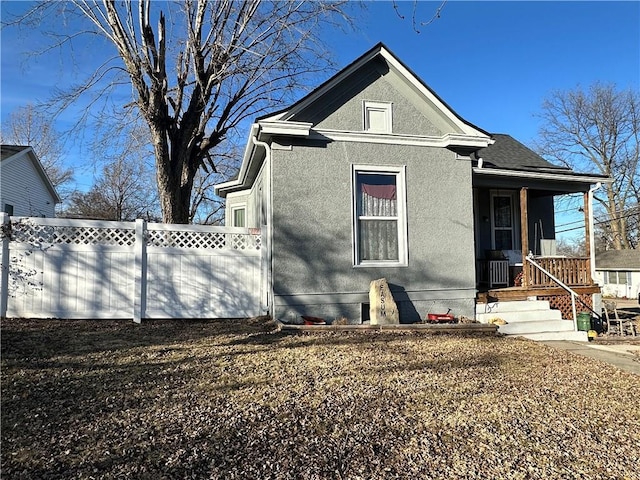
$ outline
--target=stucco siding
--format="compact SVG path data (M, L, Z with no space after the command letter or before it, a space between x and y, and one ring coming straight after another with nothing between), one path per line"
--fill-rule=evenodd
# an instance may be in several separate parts
M2 209L7 204L13 205L13 216L55 217L55 199L48 190L32 161L26 155L22 157L1 162L0 183Z
M440 311L450 308L460 315L472 316L475 285L471 183L471 168L468 161L458 160L452 152L442 149L393 145L355 143L330 143L324 148L297 146L291 151L274 151L273 173L274 193L274 287L277 316L290 315L290 310L328 316L360 317L360 303L368 302L369 281L385 276L398 297L407 304L401 306L405 321L415 321L425 316L427 310ZM408 255L409 267L353 267L352 191L352 164L406 166Z
M359 132L363 131L363 100L393 103L393 133L400 134L430 136L440 136L455 129L444 121L441 113L418 99L417 93L406 85L406 81L393 72L385 71L383 66L369 65L332 90L331 95L324 96L302 112L296 115L294 119L313 123L316 130L326 129ZM422 111L415 106L420 104Z

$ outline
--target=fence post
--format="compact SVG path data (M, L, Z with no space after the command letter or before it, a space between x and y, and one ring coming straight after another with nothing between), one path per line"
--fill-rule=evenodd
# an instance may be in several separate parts
M8 305L8 285L10 262L9 254L10 234L10 216L4 212L0 212L0 239L2 243L1 249L0 266L0 318L5 319L6 317Z
M137 219L135 223L134 265L134 294L133 319L135 323L141 323L142 319L146 316L147 276L147 265L146 232L146 222L141 219Z

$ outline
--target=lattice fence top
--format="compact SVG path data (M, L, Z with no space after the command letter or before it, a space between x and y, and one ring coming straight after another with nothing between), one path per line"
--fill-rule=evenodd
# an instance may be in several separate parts
M93 226L71 226L41 225L29 222L17 222L12 224L11 235L12 240L20 243L43 244L95 245L130 246L135 243L135 233L134 229L117 228L105 228Z
M261 234L214 232L190 231L156 230L151 229L147 231L147 244L150 246L195 249L224 249L247 250L259 250L261 247Z
M11 240L18 243L38 244L99 245L130 247L136 243L136 224L131 222L84 221L60 219L42 219L42 223L37 219L26 219L13 222L8 230ZM192 249L261 250L262 244L261 229L252 229L246 230L237 228L227 229L223 227L205 228L201 226L186 227L182 226L170 226L163 224L149 224L143 231L146 244L153 247Z

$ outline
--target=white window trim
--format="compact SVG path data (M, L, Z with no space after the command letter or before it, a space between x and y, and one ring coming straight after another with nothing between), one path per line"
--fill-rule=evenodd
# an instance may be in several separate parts
M380 102L363 100L363 131L374 133L393 133L393 117L392 113L393 109L393 104L390 102ZM369 124L369 111L379 111L385 113L385 128L381 130L372 129Z
M626 286L632 284L631 279L631 272L624 270L610 270L608 271L604 271L604 283L611 285L622 285ZM611 282L613 274L615 275L615 282ZM620 282L620 277L624 277L624 283Z
M232 205L230 209L230 217L231 215L230 222L232 227L236 227L235 222L235 212L239 210L244 210L245 214L244 221L245 219L245 226L240 228L246 228L248 224L247 211L247 203L237 203L239 204Z
M494 206L494 197L511 197L512 217L512 225L511 229L512 233L512 246L509 250L520 250L520 230L518 210L517 205L518 205L516 192L500 190L491 190L490 195L490 210L491 232L491 245L493 250L496 250L495 237L495 233L496 229L503 230L508 230L505 228L495 226Z
M408 241L406 181L406 166L386 166L360 165L352 164L352 179L351 183L352 195L352 260L354 268L383 267L408 267ZM359 261L359 238L357 204L357 174L387 174L396 175L397 214L398 230L398 260L391 260Z

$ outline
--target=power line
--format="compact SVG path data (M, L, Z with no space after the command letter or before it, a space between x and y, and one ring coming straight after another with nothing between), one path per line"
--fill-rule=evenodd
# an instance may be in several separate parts
M640 212L640 205L628 207L623 210L617 210L613 213L623 213L624 211L625 215L614 217L612 217L609 219L599 221L600 223L604 223L612 221L634 215L636 213ZM574 224L579 223L583 223L584 219L580 219L569 222L556 225L556 228L565 227ZM634 210L638 210L638 212L634 212ZM599 224L598 222L594 224Z
M600 225L609 223L615 220L626 218L633 216L637 214L637 212L633 212L628 214L617 217L614 217L609 219L596 222L594 222L594 226L596 225ZM569 228L568 229L556 231L556 234L561 233L563 233L583 228L582 224L581 226Z

